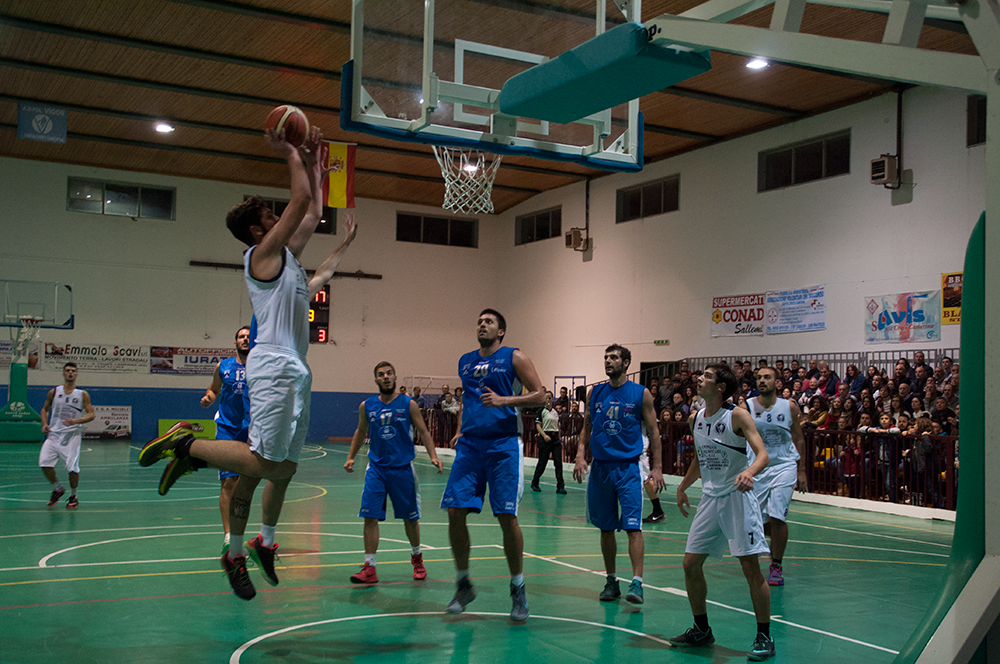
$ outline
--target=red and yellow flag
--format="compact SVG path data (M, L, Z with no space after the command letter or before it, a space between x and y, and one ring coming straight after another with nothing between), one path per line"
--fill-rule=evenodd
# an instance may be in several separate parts
M332 169L323 183L323 200L325 206L337 208L355 208L354 195L354 174L356 145L323 141L321 157L321 162L324 167Z

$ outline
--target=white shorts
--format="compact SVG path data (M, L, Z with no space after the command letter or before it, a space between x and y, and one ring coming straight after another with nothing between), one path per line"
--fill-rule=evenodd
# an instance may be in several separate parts
M793 493L797 483L798 472L796 463L772 467L768 467L754 478L754 494L756 495L762 516L771 517L782 521L786 521Z
M685 552L695 554L705 554L715 558L720 558L724 555L727 543L733 557L739 557L770 552L764 535L760 510L752 492L733 491L720 497L703 496L697 508L688 536Z
M308 432L310 413L312 373L305 361L295 352L272 345L257 344L251 351L246 364L247 386L250 392L251 419L248 436L251 450L271 461L280 462L287 460L297 462Z
M639 462L640 477L644 485L649 480L650 474L650 460L648 451L649 449L649 438L644 434L642 434L643 442L643 453L640 455Z
M50 431L42 445L39 458L39 467L55 467L58 460L62 459L67 470L73 473L79 473L79 460L82 437L82 426L74 429L59 431Z

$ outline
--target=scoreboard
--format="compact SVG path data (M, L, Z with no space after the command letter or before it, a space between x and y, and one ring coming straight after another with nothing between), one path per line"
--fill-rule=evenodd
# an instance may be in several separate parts
M327 343L329 334L329 285L324 285L311 300L309 312L310 334L310 343Z

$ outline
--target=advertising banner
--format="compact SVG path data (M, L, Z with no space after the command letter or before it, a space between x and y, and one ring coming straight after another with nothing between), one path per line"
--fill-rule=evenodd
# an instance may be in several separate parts
M777 334L812 331L825 329L826 314L825 305L825 285L782 291L771 291L766 294L766 334Z
M0 370L5 372L10 369L13 355L14 342L8 340L0 341ZM34 370L39 368L39 345L38 341L31 341L28 346L28 368Z
M66 143L67 129L67 112L66 108L24 102L20 102L18 108L18 138L51 143Z
M914 292L866 297L865 343L921 343L941 341L941 315L940 290L927 292Z
M763 336L764 332L765 293L717 297L713 298L712 308L711 337L725 336Z
M46 370L59 371L66 362L75 362L81 374L88 372L131 373L146 373L149 369L149 346L114 345L110 344L84 344L74 343L58 344L45 342L44 347L44 358L43 365Z
M174 425L182 421L186 421L191 425L193 438L215 439L216 435L216 422L213 420L189 419L185 420L175 419L160 419L158 422L158 436L162 436Z
M235 348L222 349L218 348L155 347L150 348L149 369L151 373L158 374L193 375L210 375L214 373L216 367L224 358L237 356Z
M942 325L961 324L961 318L962 282L963 272L955 273L942 273Z
M93 421L83 424L83 438L93 440L131 440L131 428L132 415L131 406L106 406L94 405L96 417Z

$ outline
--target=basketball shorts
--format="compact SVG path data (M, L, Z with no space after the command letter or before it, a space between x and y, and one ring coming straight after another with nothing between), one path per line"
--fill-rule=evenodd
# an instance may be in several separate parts
M715 497L702 495L692 522L686 545L685 552L695 554L706 554L714 558L720 558L724 555L727 545L733 557L739 557L770 552L764 536L761 515L756 498L752 491L744 493L737 491L732 491L724 495Z
M591 466L587 489L587 521L603 531L628 530L641 530L642 494L642 478L639 464L635 461L607 461L595 459Z
M245 443L248 442L248 429L244 428L238 429L219 422L216 423L216 439L223 440L237 440ZM219 479L222 480L231 477L239 477L239 473L232 472L227 470L219 470Z
M793 463L767 468L755 477L754 490L763 517L772 517L782 521L786 521L793 493L797 483L797 464Z
M464 508L477 513L482 511L487 485L489 489L490 504L494 515L509 514L516 516L523 491L523 443L519 435L492 440L471 438L460 436L456 445L456 455L449 476L440 508Z
M312 374L304 358L293 351L268 344L257 344L251 351L247 361L247 385L250 392L251 421L249 429L250 450L273 462L298 461L309 428Z
M79 473L79 460L82 438L82 426L71 430L52 431L48 433L40 451L39 462L39 467L55 467L59 459L62 460L68 472Z
M366 518L373 518L383 521L386 517L387 497L391 499L394 511L394 517L412 522L418 521L421 517L419 484L413 464L394 467L379 465L369 462L365 475L365 480L359 517Z
M643 452L639 459L639 467L641 480L644 484L649 478L651 465L648 451L649 449L649 438L643 433Z

